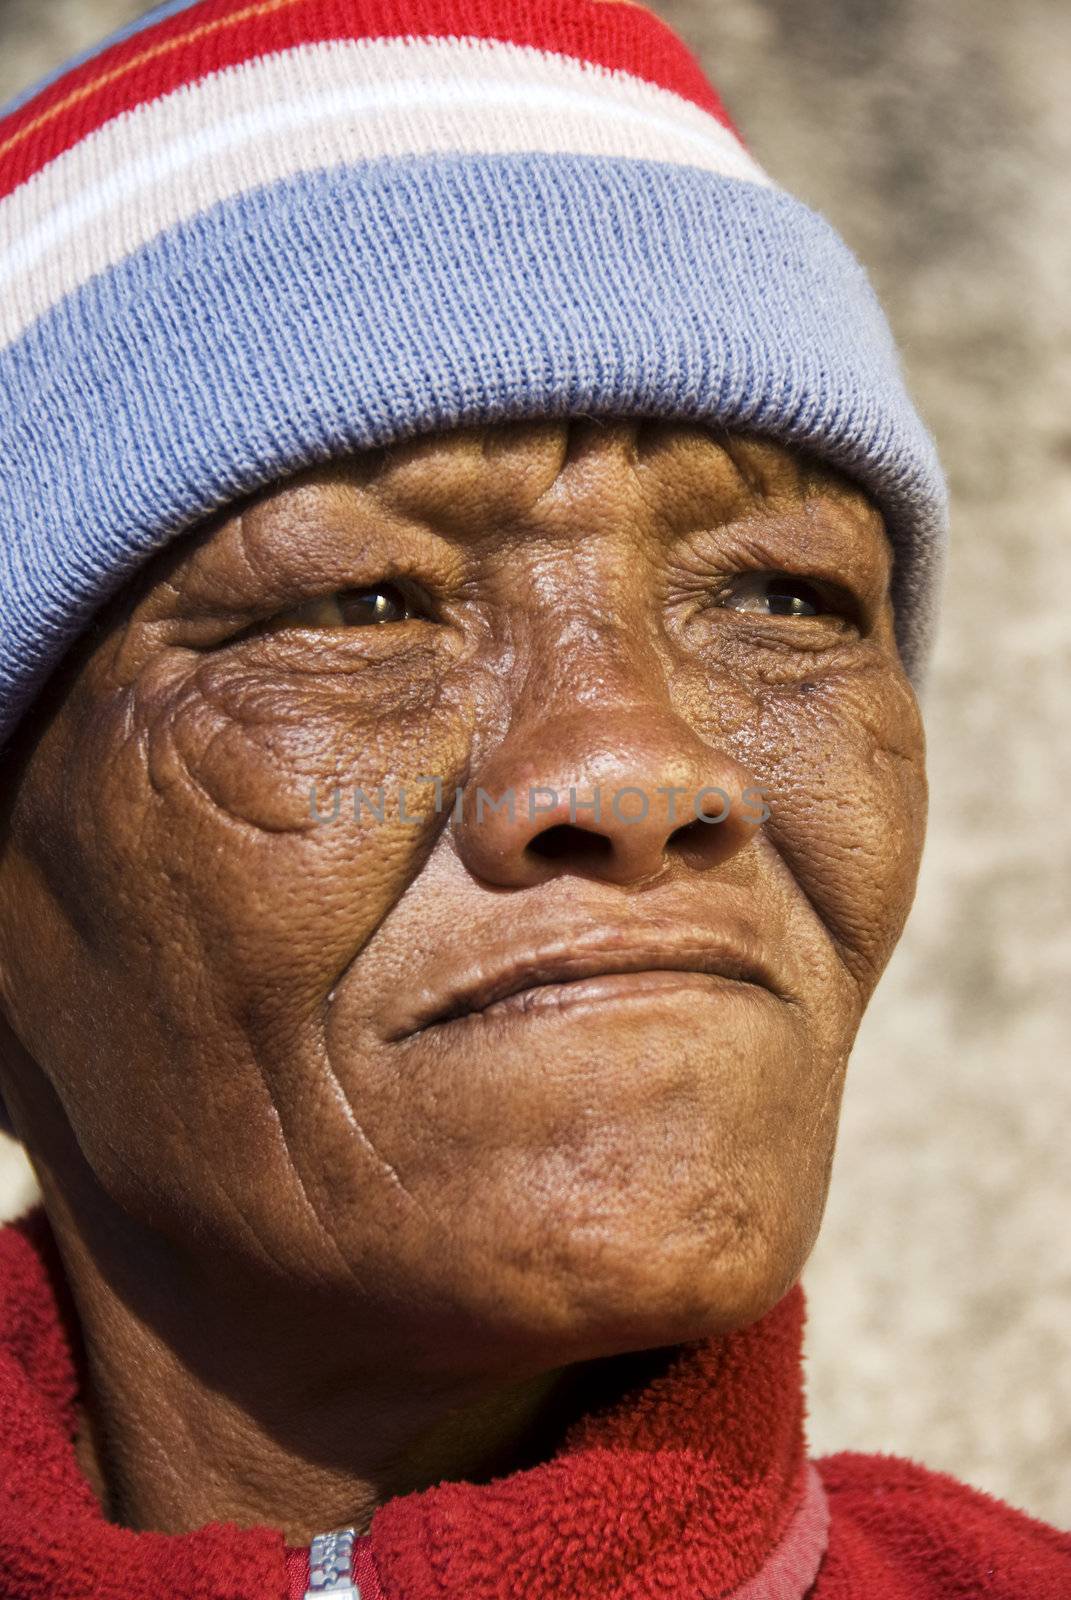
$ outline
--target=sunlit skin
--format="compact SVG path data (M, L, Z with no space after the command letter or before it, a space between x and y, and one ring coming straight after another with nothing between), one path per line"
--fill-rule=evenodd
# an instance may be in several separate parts
M90 1358L78 1455L110 1518L132 1528L181 1533L218 1519L280 1527L293 1543L345 1524L364 1532L385 1499L453 1477L480 1481L548 1457L566 1424L661 1348L748 1325L788 1292L812 1249L825 1203L846 1063L863 1010L899 936L914 893L927 803L921 719L895 645L887 531L860 487L783 447L691 424L589 418L466 429L319 467L233 508L162 550L106 608L39 700L6 761L0 860L0 1089L41 1180ZM353 807L354 786L386 795L385 820ZM476 796L514 789L517 808L476 814ZM527 813L531 786L558 790L559 809ZM651 796L645 821L634 795L614 813L607 800L626 786ZM750 786L767 797L767 821L741 801ZM598 787L603 815L581 808Z

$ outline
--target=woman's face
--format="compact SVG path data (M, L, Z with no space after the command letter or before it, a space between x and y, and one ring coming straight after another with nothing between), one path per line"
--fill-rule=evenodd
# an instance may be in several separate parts
M925 786L921 721L894 644L889 547L880 517L855 487L767 442L717 439L700 426L576 420L464 430L304 473L163 551L109 609L51 688L11 797L0 867L0 997L6 1025L3 1087L17 1127L56 1193L75 1180L51 1160L60 1121L108 1206L163 1235L233 1287L254 1283L358 1305L386 1351L415 1363L517 1369L700 1338L757 1318L793 1284L813 1244L824 1205L846 1061L860 1017L910 909L924 830Z

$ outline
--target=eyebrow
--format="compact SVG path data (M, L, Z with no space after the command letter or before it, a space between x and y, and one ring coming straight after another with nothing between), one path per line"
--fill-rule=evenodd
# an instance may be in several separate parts
M762 549L771 549L774 537L783 538L789 533L794 549L799 551L799 567L807 566L834 580L839 573L853 577L858 584L871 592L880 581L882 598L890 592L896 553L881 514L873 506L865 517L826 490L809 491L803 501L779 507L761 504L721 527L737 526L739 534Z

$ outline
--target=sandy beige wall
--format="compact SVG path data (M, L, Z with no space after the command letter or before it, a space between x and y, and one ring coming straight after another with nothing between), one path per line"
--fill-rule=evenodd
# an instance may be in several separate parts
M845 1446L902 1453L943 1468L1064 1526L1071 1525L1071 1261L1068 1154L1071 1125L1071 972L1068 692L1071 685L1071 192L1071 123L1065 105L1071 57L1071 8L1055 0L700 0L664 0L659 10L686 33L722 88L757 155L780 180L835 222L865 260L890 311L918 397L942 447L955 495L955 536L944 631L927 704L933 804L927 853L914 918L865 1024L853 1061L832 1192L822 1235L807 1272L812 1445L817 1453ZM0 95L15 89L94 35L141 10L118 0L0 3ZM9 1211L22 1193L18 1164L0 1156L0 1206Z

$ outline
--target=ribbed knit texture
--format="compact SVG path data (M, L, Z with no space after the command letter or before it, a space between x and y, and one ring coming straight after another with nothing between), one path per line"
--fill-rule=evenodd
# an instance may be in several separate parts
M896 1457L844 1453L813 1462L806 1458L802 1350L805 1304L798 1283L762 1320L726 1336L657 1352L645 1378L578 1418L548 1461L480 1484L457 1480L393 1498L378 1508L354 1555L363 1600L750 1600L1063 1600L1071 1593L1071 1537L947 1477ZM77 1463L76 1408L85 1362L80 1332L46 1214L39 1208L0 1230L0 1600L301 1600L310 1573L306 1550L286 1547L278 1530L213 1524L184 1535L139 1534L106 1521Z
M206 0L165 6L14 103L0 119L0 742L94 612L149 555L229 500L316 461L440 429L573 413L691 419L802 444L858 477L882 506L894 545L898 637L908 671L920 682L930 644L948 508L934 445L906 395L892 337L863 270L827 222L778 188L754 161L694 57L661 20L629 0Z

